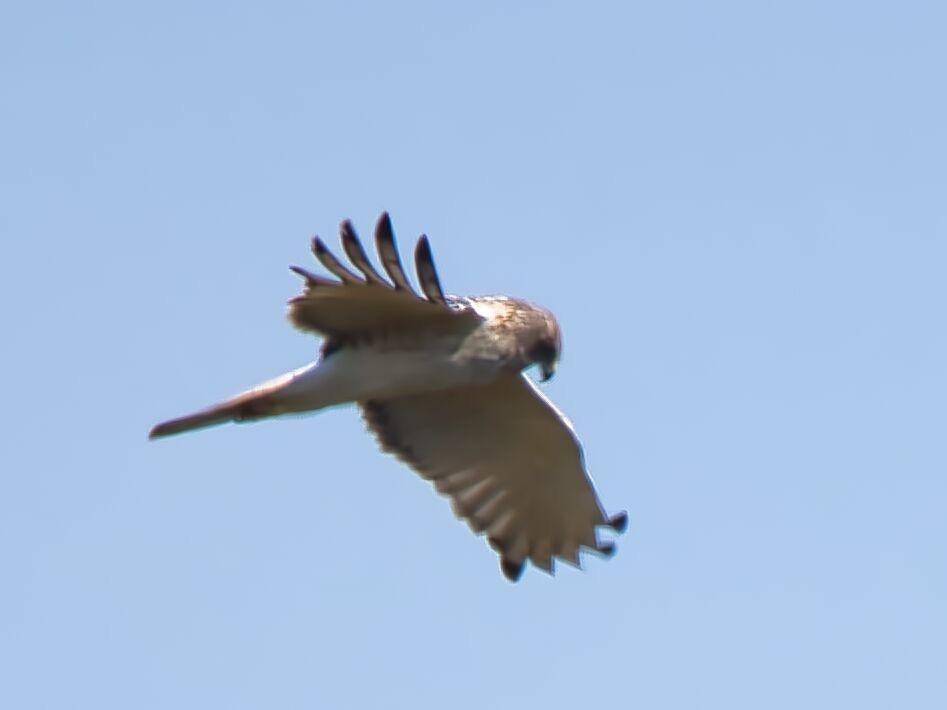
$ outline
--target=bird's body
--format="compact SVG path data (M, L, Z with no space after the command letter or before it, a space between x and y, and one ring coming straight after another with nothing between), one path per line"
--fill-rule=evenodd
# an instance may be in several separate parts
M511 579L518 578L527 559L550 572L554 556L577 565L581 546L609 554L614 546L597 541L595 526L607 525L620 532L626 521L624 514L606 519L585 472L580 445L569 423L522 372L537 363L547 379L552 373L561 346L558 325L550 312L521 300L498 296L464 298L443 295L425 236L419 240L415 259L423 297L413 291L401 267L387 215L382 215L376 230L377 249L391 284L372 266L348 222L342 224L342 246L360 275L348 269L316 238L312 249L322 264L340 280L333 281L293 267L307 281L304 293L290 301L289 318L296 326L325 336L320 359L204 410L156 425L149 436L156 438L217 424L312 411L353 402L358 403L368 424L385 447L433 482L438 491L451 497L455 511L478 532L487 532L492 546L500 553L503 571Z

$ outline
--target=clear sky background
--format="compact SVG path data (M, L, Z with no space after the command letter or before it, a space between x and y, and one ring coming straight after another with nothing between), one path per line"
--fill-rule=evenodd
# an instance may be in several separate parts
M934 708L947 707L947 327L947 44L947 5L941 2L809 2L615 3L6 3L0 13L0 212L4 390L0 455L0 706L7 708ZM605 508L632 516L616 557L547 575L530 568L517 586L502 578L494 555L423 481L377 448L352 408L147 442L147 428L313 359L318 342L288 327L282 312L300 282L285 266L312 263L307 241L316 232L337 244L337 223L347 217L366 235L382 209L390 210L404 252L421 231L430 235L446 289L459 294L508 293L540 302L558 313L566 337L562 367L544 390L574 419Z

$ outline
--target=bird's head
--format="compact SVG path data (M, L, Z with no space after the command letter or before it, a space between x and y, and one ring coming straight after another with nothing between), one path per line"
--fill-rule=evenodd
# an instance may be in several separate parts
M541 375L541 381L546 382L554 375L561 351L561 337L558 325L551 314L545 314L543 326L536 334L534 340L527 351L527 357L530 363L539 364Z

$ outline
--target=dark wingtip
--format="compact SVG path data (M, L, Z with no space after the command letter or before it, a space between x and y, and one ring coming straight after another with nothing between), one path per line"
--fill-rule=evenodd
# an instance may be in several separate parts
M525 568L525 561L516 562L506 558L501 558L501 569L504 575L509 581L514 582L518 581L522 575Z
M362 274L368 283L389 286L371 263L364 249L351 221L347 219L340 223L340 235L343 248L350 261Z
M296 265L290 265L289 268L292 272L307 280L307 281L314 280L315 275L310 272L304 268Z
M328 252L328 248L319 236L313 236L311 243L311 248L313 253L317 255L324 254Z
M605 557L611 557L616 553L617 547L614 543L610 542L605 542L599 544L596 549L598 553Z
M340 223L339 232L344 246L346 241L354 242L356 245L360 245L360 242L357 233L351 220L345 219Z
M390 216L387 211L383 211L379 216L376 222L376 233L381 232L387 233L387 236L393 237L393 230Z
M416 245L415 252L416 261L425 261L430 264L433 271L433 254L428 237L423 233L419 238Z
M289 268L292 272L300 276L306 281L306 285L311 288L328 285L335 285L334 282L319 276L302 267L294 265L289 266Z
M617 533L624 533L627 528L628 522L628 515L626 511L623 511L609 518L607 525L613 529Z
M428 237L423 234L419 238L415 250L415 260L418 277L423 292L430 302L442 304L446 302L433 260L433 256Z
M395 289L406 291L411 294L415 293L404 272L394 237L391 221L387 212L382 212L376 224L375 233L376 247L384 269L393 282Z

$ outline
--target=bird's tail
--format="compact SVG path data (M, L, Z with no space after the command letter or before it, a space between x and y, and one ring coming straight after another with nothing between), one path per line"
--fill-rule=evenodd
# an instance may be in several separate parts
M149 433L150 440L233 421L239 422L320 408L323 404L312 396L316 363L280 376L222 402L194 413L160 423L153 427Z
M253 418L249 413L245 413L245 406L227 401L191 414L169 420L156 425L149 431L149 438L154 439L229 422Z

